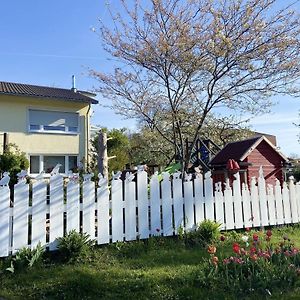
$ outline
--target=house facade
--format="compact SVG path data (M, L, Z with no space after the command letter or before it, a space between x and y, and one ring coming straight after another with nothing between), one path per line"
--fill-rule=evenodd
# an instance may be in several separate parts
M89 93L78 91L75 88L71 89L65 89L4 82L0 82L0 137L2 144L0 152L3 148L4 139L9 143L16 144L26 155L30 162L30 174L38 174L43 171L48 174L58 162L62 165L60 171L62 173L66 173L70 170L75 168L82 162L87 165L88 159L90 128L90 119L91 105L99 103L89 95Z

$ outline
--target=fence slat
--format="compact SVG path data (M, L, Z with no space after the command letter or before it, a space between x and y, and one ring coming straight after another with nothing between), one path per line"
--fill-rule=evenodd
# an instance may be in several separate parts
M83 182L83 218L82 231L85 233L89 234L91 239L95 239L95 186L93 182L88 180Z
M275 189L275 200L276 212L277 224L284 224L283 204L282 194L281 192L281 188L279 180L276 180Z
M80 230L80 222L79 224L80 216L79 202L80 200L80 187L78 183L70 181L67 186L67 232L69 232L72 230L76 230L78 233Z
M193 193L193 182L191 181L188 181L184 182L184 197L185 217L185 230L187 231L191 231L194 227L194 212Z
M224 191L225 207L226 228L226 230L233 229L234 229L234 217L233 206L233 202L232 191L229 185L229 183L227 183Z
M197 174L195 179L194 180L195 200L195 206L196 224L197 224L201 223L204 219L204 204L203 187L204 189L203 180L203 176L200 172L200 174Z
M43 245L47 244L46 243L46 220L47 198L47 184L43 181L38 181L32 184L32 236L31 241L32 239L31 246L32 248L36 247L39 242Z
M140 239L144 239L149 237L149 208L148 191L148 187L147 172L138 170L137 175L137 190L138 196L137 194L138 204L138 230Z
M171 190L171 186L170 177L169 173L165 172L163 174L163 180L161 185L162 191L162 208L163 228L163 232L164 236L169 236L173 234L172 213L172 209Z
M14 204L13 227L13 253L14 253L23 247L28 247L28 217L29 195L29 186L23 182L14 185Z
M50 250L55 250L57 246L56 238L63 236L63 223L64 219L63 212L64 197L63 184L63 177L58 174L50 177L50 202L49 206L50 214L50 223L49 242L49 246Z
M258 188L256 185L256 179L257 178L253 177L251 179L251 192L250 196L252 205L252 213L251 220L253 221L253 225L254 227L258 227L261 226L260 210L259 203Z
M174 223L175 233L177 234L179 228L183 228L184 224L183 202L182 187L182 180L180 177L181 172L178 172L173 175L173 192L174 212Z
M136 238L136 208L135 197L136 199L135 190L135 182L131 182L126 179L125 182L125 239L128 241L135 240Z
M290 224L292 222L291 217L291 210L289 198L289 190L288 190L286 182L284 182L283 185L282 194L283 202L284 218L285 224Z
M215 198L216 216L216 221L221 224L221 229L225 229L224 211L224 207L223 198L224 200L222 189L222 183L220 182L216 184L215 193Z
M267 200L266 189L266 185L263 173L262 167L261 167L259 172L260 172L258 180L258 186L259 200L260 208L261 224L262 226L266 226L269 225L268 215Z
M97 240L98 244L104 244L109 243L109 221L110 217L109 210L109 192L107 180L103 179L100 183L100 180L99 183L100 187L97 190L97 219L98 223L97 232Z
M233 182L233 196L234 208L235 224L235 228L243 228L243 216L241 198L241 188L240 177L239 173L235 174L234 175L235 179Z
M157 174L154 174L151 179L150 184L150 202L151 230L151 234L154 235L159 235L161 231L161 219L160 198L160 190L159 179Z
M242 185L242 199L244 218L244 225L247 229L248 228L252 227L253 224L252 219L251 202L250 197L250 193L248 187L244 182Z
M267 188L267 198L268 204L269 220L269 224L271 225L275 225L277 222L276 217L275 202L274 195L273 186L269 184Z
M111 200L112 204L112 241L114 242L119 241L123 241L123 225L124 227L123 218L123 204L122 185L122 181L118 179L118 180L113 179L111 185L111 192L112 196Z
M0 234L0 257L3 257L8 256L9 252L9 244L10 239L9 235L9 231L10 221L9 223L10 215L9 217L10 209L10 191L8 186L0 186L0 229L1 227Z
M297 182L296 185L296 198L297 210L299 218L300 220L300 182Z
M291 212L292 222L295 223L299 222L298 210L297 206L296 197L296 190L293 178L290 178L289 181L289 199L291 207Z
M213 187L213 182L211 176L211 172L209 171L205 173L204 185L205 195L205 217L207 220L211 220L213 221L215 219L214 214L214 206Z

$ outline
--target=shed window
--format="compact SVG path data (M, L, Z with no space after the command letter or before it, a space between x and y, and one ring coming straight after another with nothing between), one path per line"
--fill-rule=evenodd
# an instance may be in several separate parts
M62 133L60 132L69 133L78 133L78 113L65 112L49 111L37 110L29 109L29 131L34 132L51 132Z

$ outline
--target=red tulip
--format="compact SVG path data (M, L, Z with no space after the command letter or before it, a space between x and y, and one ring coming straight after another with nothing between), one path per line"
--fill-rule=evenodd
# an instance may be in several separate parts
M253 241L257 242L259 238L257 234L253 234Z
M238 243L234 243L233 246L233 251L238 254L240 254L240 245Z

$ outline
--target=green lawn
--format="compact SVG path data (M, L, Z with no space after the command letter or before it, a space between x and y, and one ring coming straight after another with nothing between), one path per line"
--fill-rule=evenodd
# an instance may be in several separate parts
M180 240L173 238L161 239L152 239L148 242L137 242L98 247L84 261L71 264L63 264L53 257L47 259L42 265L11 274L3 271L0 276L0 298L9 299L238 299L262 299L269 298L268 293L261 292L244 295L237 291L237 293L227 291L221 287L213 288L204 284L205 280L199 281L203 264L203 259L209 257L206 248L199 245L187 246ZM300 248L300 229L297 225L293 227L284 227L280 229L273 229L273 239L280 241L285 234L294 242L296 246ZM300 299L300 283L298 280L294 287L288 290L271 289L272 299ZM232 241L238 239L239 234L230 233L227 237L227 241L223 244L217 243L217 250L230 254ZM1 261L1 269L3 270L7 261Z

